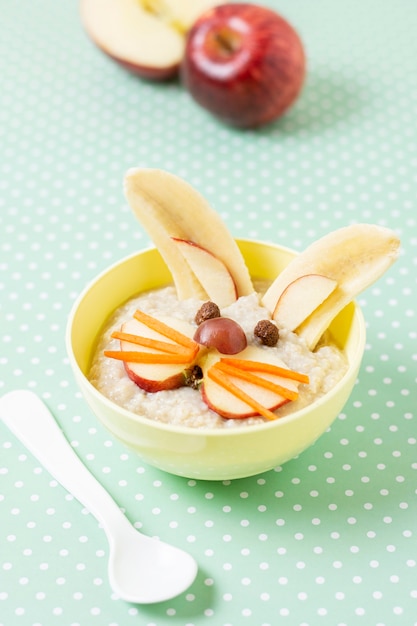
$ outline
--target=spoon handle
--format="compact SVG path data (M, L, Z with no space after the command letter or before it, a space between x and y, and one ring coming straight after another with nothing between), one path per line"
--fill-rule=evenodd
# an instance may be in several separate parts
M14 390L0 398L0 417L13 433L41 463L55 479L87 508L102 525L107 534L113 523L125 517L109 494L83 464L72 448L49 410L40 398L30 390Z

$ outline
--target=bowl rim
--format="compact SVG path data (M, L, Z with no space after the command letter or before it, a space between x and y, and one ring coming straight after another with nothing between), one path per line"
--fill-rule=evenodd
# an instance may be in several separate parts
M153 245L132 253L118 260L100 272L86 284L72 304L67 320L65 335L65 343L68 358L72 368L77 371L89 389L90 393L94 396L110 410L119 412L129 420L164 432L207 438L237 436L249 436L256 432L278 428L284 424L300 419L313 408L317 409L338 393L340 388L344 385L345 379L360 367L366 344L366 323L362 310L355 299L350 302L354 307L354 316L357 320L359 332L358 343L352 360L343 376L330 391L307 406L274 420L248 426L231 427L195 428L180 425L154 421L148 417L142 416L122 407L105 396L91 383L79 366L73 350L71 337L74 318L81 303L91 288L113 270L139 255L156 249ZM269 246L293 254L299 254L296 250L279 244L246 238L236 238L236 242L250 243Z

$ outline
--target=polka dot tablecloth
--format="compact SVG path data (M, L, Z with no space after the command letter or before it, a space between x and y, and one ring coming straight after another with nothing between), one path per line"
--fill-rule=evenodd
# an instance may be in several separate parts
M93 47L80 26L77 2L1 0L0 166L0 394L18 388L30 388L46 401L80 458L111 494L137 528L189 551L199 563L199 576L187 592L171 601L145 606L126 603L111 593L106 572L108 549L104 533L93 518L40 465L0 422L0 626L244 626L355 626L409 626L417 624L417 396L416 392L417 152L417 13L414 0L340 0L284 0L267 3L292 21L304 40L308 58L308 77L300 99L284 118L259 131L236 131L221 124L195 105L178 83L151 84L130 75ZM79 394L63 346L67 315L76 296L99 271L126 255L149 245L149 240L127 206L121 189L125 170L138 165L166 169L184 178L200 190L223 217L234 236L270 240L300 250L327 231L361 220L389 226L402 237L402 255L395 265L359 298L367 323L367 347L356 387L338 419L316 444L297 458L265 474L229 482L205 482L180 478L150 467L116 441L98 423Z

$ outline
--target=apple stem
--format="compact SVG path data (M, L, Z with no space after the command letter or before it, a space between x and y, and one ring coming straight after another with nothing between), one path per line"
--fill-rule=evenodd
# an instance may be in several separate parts
M201 367L196 364L188 370L185 370L185 385L190 387L193 389L198 390L203 378L203 373Z
M213 37L217 46L224 55L225 56L229 56L233 54L239 50L241 46L241 39L239 35L234 31L230 29L223 29L213 34Z

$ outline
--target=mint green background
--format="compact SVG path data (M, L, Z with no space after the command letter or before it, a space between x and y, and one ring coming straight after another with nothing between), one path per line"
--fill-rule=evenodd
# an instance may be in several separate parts
M5 626L142 626L341 625L408 626L417 623L416 297L417 245L416 210L417 186L417 7L414 0L284 0L267 3L285 15L299 31L307 49L309 72L303 95L285 118L259 131L240 132L223 126L196 106L178 84L157 85L140 81L111 62L90 43L79 24L77 2L45 0L0 0L1 33L0 40L0 393L21 387L35 390L49 405L78 454L137 526L191 552L199 563L199 577L186 594L166 603L142 608L114 598L106 580L106 539L94 519L41 469L38 463L0 423L0 625ZM299 250L327 231L360 220L391 226L402 238L402 257L385 276L359 298L368 324L368 343L357 387L330 431L298 458L261 476L225 483L190 482L144 465L102 429L79 396L65 353L64 334L67 316L74 298L100 269L150 243L123 199L121 183L126 168L138 165L168 169L195 185L221 214L234 235L273 241Z

